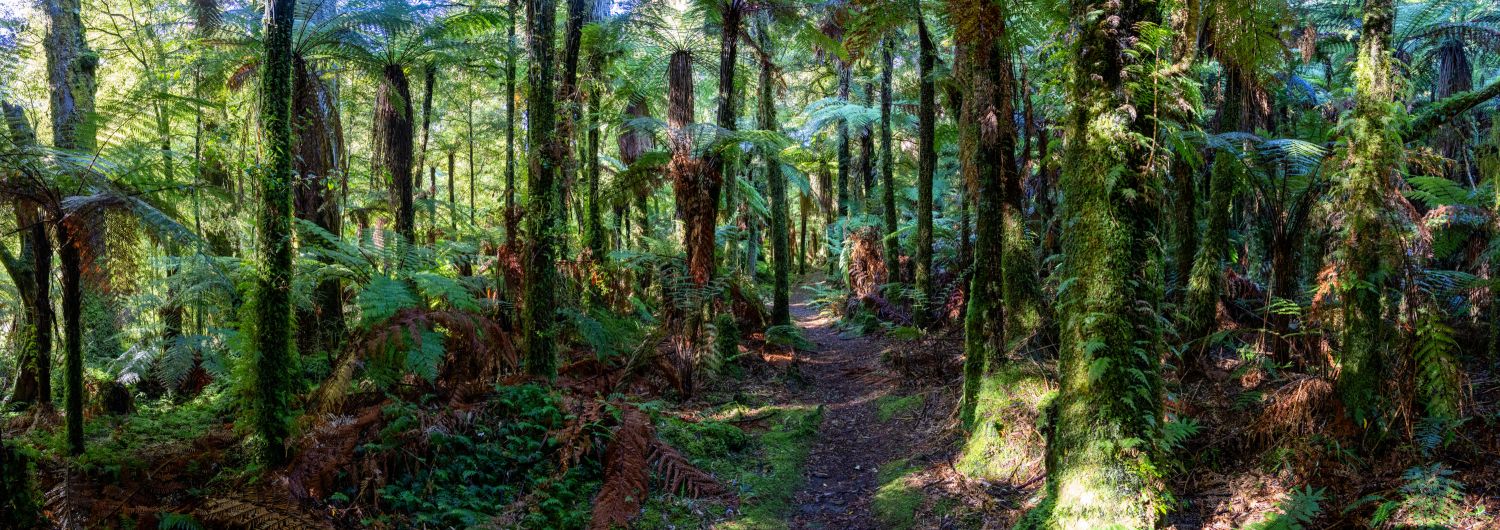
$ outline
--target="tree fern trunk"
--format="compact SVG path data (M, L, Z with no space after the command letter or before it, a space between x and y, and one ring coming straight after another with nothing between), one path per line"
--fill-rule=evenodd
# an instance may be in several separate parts
M390 182L391 200L396 212L396 230L408 242L416 242L415 223L414 195L420 175L413 172L421 169L413 167L413 115L409 82L403 67L395 64L386 64L383 68L381 85L377 93L376 114L379 125L382 158L380 170Z

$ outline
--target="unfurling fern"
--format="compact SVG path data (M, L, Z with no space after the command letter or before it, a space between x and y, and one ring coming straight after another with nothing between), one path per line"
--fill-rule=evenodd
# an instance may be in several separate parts
M1451 420L1458 417L1458 410L1460 390L1460 374L1456 354L1459 349L1453 335L1453 330L1443 322L1441 309L1429 307L1424 310L1416 330L1416 341L1413 353L1417 391L1429 417Z

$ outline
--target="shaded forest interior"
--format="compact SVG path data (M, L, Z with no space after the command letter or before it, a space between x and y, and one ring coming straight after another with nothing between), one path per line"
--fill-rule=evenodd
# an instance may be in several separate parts
M1490 0L306 0L0 0L0 528L787 528L1500 529L1500 5Z

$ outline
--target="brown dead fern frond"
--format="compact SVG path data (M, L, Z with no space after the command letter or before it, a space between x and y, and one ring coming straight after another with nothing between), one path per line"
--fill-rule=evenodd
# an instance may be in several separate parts
M1332 383L1324 378L1313 376L1301 376L1294 379L1270 393L1267 399L1267 405L1259 416L1249 428L1252 440L1263 446L1270 446L1288 439L1303 439L1319 433L1338 437L1353 434L1353 426L1345 416L1344 410Z
M724 495L728 492L713 476L693 465L677 450L665 442L657 438L652 438L649 448L649 458L653 469L660 477L668 492L679 493L693 497L714 497Z
M210 499L200 508L193 515L210 527L234 530L298 530L332 528L328 522L305 513L290 503L277 500L265 495L252 495Z
M595 500L590 528L600 530L628 526L629 522L637 516L648 492L649 480L648 449L654 437L654 431L649 416L634 407L625 407L622 413L621 422L606 450L604 462L604 482Z

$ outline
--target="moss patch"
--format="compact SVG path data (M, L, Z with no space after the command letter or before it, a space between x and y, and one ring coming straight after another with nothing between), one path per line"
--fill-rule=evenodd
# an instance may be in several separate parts
M707 521L722 521L715 528L742 529L777 529L786 527L784 519L791 509L791 497L802 487L804 465L822 418L822 408L779 407L768 431L748 433L727 422L708 420L692 423L670 418L659 423L659 432L663 439L673 444L696 465L717 477L740 498L739 513L731 513L729 507L717 502L681 498L656 492L646 504L644 514L636 521L639 528L687 528L708 527Z
M903 415L919 408L923 405L925 398L924 394L914 394L906 396L885 395L878 399L876 403L878 410L878 417L881 422L887 422L899 415Z
M1045 442L1042 438L1042 426L1046 421L1043 412L1055 393L1049 389L1045 379L1035 368L1016 364L1007 364L994 373L982 377L977 397L974 426L955 465L956 470L969 477L993 481L1026 480L1042 471Z
M908 478L920 469L910 465L906 460L897 460L881 466L877 475L877 480L880 484L872 501L871 508L875 516L884 527L899 530L913 527L916 519L916 513L926 498L921 489L909 483Z

